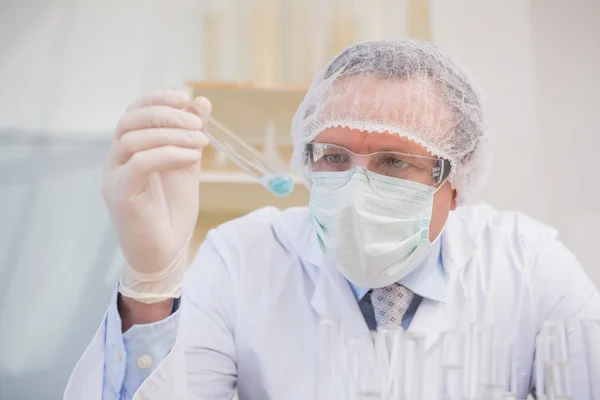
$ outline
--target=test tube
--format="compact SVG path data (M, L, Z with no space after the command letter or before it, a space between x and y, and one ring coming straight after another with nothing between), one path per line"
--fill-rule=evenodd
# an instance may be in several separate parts
M466 340L464 355L463 392L465 398L481 400L499 400L514 399L516 395L517 372L516 365L516 357L512 341L498 334L492 326L487 325L473 324L468 335L464 340ZM456 360L458 355L454 355Z
M425 336L415 332L407 332L404 336L404 351L405 355L404 378L404 390L406 399L415 400L423 400L424 392L424 365L425 355L424 348Z
M347 385L348 400L357 400L358 398L359 384L358 379L361 369L361 364L363 361L363 357L361 347L363 345L360 338L349 338L344 344L344 350L347 355L347 374L344 378Z
M545 354L546 348L545 337L539 334L536 340L535 372L536 380L535 384L536 398L539 400L547 400L546 375L546 369Z
M572 398L570 367L566 330L564 322L560 321L548 321L543 324L542 330L547 338L546 344L548 351L548 357L547 362L548 372L547 377L551 378L552 394L556 400L568 400Z
M508 346L506 354L506 370L507 376L505 380L505 385L504 396L506 400L516 400L518 393L518 386L519 382L518 380L517 355L516 348L514 342L505 342Z
M402 337L404 330L400 327L388 327L386 328L379 328L375 335L378 339L378 343L380 343L379 352L380 350L379 356L382 360L387 358L388 362L391 362L395 347L396 343L396 339L398 336Z
M405 376L406 362L405 357L406 353L405 348L404 330L400 328L395 333L393 341L390 365L391 390L390 399L397 400L403 400L407 399L405 391Z
M582 322L585 352L586 356L588 375L590 390L590 400L600 400L600 319L595 320L587 320Z
M441 360L440 364L441 372L441 400L463 400L464 396L463 389L465 360L466 354L466 349L465 345L466 339L464 334L453 332L444 332L441 337Z
M480 366L481 372L479 386L479 398L487 400L503 400L506 381L506 375L507 367L505 364L505 356L504 354L507 350L507 346L496 337L494 329L488 326L482 329L480 341Z
M503 395L502 399L509 400L516 399L517 393L517 364L515 348L513 344L510 340L502 338L498 338L495 345L495 349L496 355L495 359L496 369L496 382L503 387L502 394Z
M481 370L480 368L481 356L481 340L483 327L478 324L472 324L468 334L466 356L466 361L464 379L463 390L467 399L476 399L478 395Z
M382 399L388 400L396 400L401 399L399 381L403 380L400 374L401 369L398 364L403 351L403 340L404 330L400 327L392 327L390 328L382 328L378 329L375 335L375 348L377 361L381 366L381 371L384 377L383 382L382 395Z
M340 377L341 372L340 368L341 354L341 339L340 324L336 321L329 319L321 319L318 324L317 341L317 373L315 381L316 383L316 400L336 400L340 399L339 389L341 380Z
M385 385L388 375L386 369L386 360L381 360L382 350L382 337L377 337L377 333L369 333L349 340L347 348L349 352L349 373L346 382L349 388L349 396L351 400L380 400L383 398Z
M539 358L536 368L536 372L541 374L543 378L538 378L538 394L544 395L546 399L557 400L568 400L572 399L571 381L568 348L565 326L563 322L557 321L547 321L543 323L536 351L536 358Z
M282 167L274 164L238 136L212 117L209 117L207 127L205 133L213 146L223 153L235 164L257 180L262 185L272 193L277 196L284 197L288 195L293 191L294 185L293 181L290 175L286 173Z

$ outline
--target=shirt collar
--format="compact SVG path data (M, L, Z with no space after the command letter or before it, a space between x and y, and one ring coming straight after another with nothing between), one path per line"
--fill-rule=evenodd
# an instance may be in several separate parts
M444 268L443 267L441 253L441 237L433 244L429 253L419 266L405 277L397 282L409 289L414 293L424 298L446 303L447 297L447 291ZM371 288L363 288L348 281L348 282L358 303Z

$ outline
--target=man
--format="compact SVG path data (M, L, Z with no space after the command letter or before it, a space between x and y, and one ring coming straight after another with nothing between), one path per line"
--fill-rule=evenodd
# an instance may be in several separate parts
M544 320L562 320L567 326L575 399L589 398L579 319L600 318L600 296L571 253L558 240L554 230L520 214L499 212L486 205L468 205L485 179L491 155L480 100L466 74L434 45L406 39L357 44L342 52L318 75L293 119L293 167L311 189L310 207L282 211L267 207L221 226L209 233L186 275L186 249L199 210L197 189L201 150L208 143L202 132L211 104L201 97L192 101L180 93L160 92L140 99L130 107L117 126L103 188L127 265L104 322L73 373L65 397L92 399L173 398L230 399L236 389L243 400L314 399L317 325L320 317L341 320L345 337L353 337L384 326L396 326L425 335L427 399L435 398L437 385L433 364L440 345L441 332L467 329L471 323L492 324L498 336L516 341L519 398L525 398L533 388L534 343Z

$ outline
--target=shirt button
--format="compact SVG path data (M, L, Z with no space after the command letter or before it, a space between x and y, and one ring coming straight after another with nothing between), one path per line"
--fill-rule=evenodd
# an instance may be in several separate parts
M119 351L115 348L114 350L113 348L113 357L115 362L118 363L120 362L121 358Z
M152 358L148 355L144 355L140 357L139 357L137 361L137 366L140 368L144 369L150 367L152 364Z

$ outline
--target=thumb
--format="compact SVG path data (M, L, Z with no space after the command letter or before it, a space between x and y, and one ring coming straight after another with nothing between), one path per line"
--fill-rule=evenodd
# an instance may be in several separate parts
M205 126L212 112L212 104L207 98L203 97L197 97L188 104L187 110L199 116L204 122Z
M206 132L208 124L212 110L212 105L208 99L204 97L196 97L187 105L186 111L187 111L199 116L202 121L203 126L202 131ZM206 146L210 144L209 138L204 135L204 141L201 146Z

